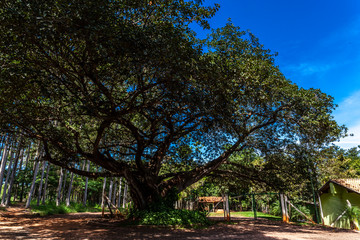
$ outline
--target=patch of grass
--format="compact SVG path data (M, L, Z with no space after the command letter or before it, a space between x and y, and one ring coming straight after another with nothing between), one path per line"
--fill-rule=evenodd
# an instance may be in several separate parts
M34 201L30 206L31 206L31 211L34 213L40 214L41 216L57 214L63 214L81 212L100 212L101 210L101 206L97 205L89 206L84 207L82 204L74 203L73 203L69 206L64 205L66 204L62 204L59 206L55 206L57 205L53 202L46 203L45 205L39 205L38 207Z

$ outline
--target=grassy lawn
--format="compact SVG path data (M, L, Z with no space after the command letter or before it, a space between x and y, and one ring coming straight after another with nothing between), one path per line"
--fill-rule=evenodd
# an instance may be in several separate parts
M37 213L41 215L42 216L56 214L76 213L77 212L99 212L103 209L98 205L92 206L87 206L85 207L81 204L76 204L72 203L69 207L64 204L59 205L61 206L55 206L57 205L53 202L48 203L45 205L36 206L36 202L32 202L31 205L31 210L33 213Z
M254 213L251 211L244 211L242 212L232 212L230 213L231 217L249 217L253 218L254 217ZM260 212L257 212L257 217L264 218L271 220L281 220L281 218L280 216L276 216ZM224 215L224 213L213 213L213 212L208 216L213 217L223 217Z

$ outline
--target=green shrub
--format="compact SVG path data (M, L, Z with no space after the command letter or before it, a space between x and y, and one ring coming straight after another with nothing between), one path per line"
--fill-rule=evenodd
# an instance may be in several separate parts
M185 210L179 209L164 209L161 211L151 211L147 210L137 211L131 214L133 215L131 216L139 220L139 224L150 225L155 225L178 226L188 226L209 225L209 221L206 216L205 212Z
M271 203L270 214L276 216L281 216L281 207L279 201L277 201L272 204ZM306 220L305 217L292 207L291 208L291 212L290 216L292 221L297 221ZM310 218L311 218L311 211L306 206L298 205L297 204L297 208L306 215Z
M350 228L353 229L357 229L357 225L356 227L355 224L356 222L360 222L360 208L356 206L347 206L346 208L346 212L344 216L344 217L348 219L350 223Z
M279 201L275 201L275 202L271 204L270 210L270 214L276 216L281 216L281 207Z
M291 208L291 219L292 221L296 221L307 220L304 216L295 209L293 208ZM311 214L310 209L309 209L305 206L300 205L296 207L299 209L299 210L310 218L312 218Z
M250 203L247 201L243 200L242 199L241 204L243 211L245 210L249 210L251 207L250 208Z

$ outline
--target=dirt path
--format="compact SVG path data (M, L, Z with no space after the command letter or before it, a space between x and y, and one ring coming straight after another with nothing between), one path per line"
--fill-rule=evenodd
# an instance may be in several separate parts
M284 224L280 222L261 219L255 221L251 219L245 218L238 219L231 224L227 224L219 223L206 229L174 229L162 227L134 226L123 226L120 220L102 218L100 213L81 213L62 215L57 215L42 217L31 214L22 208L13 207L6 210L8 211L0 211L0 239L97 239L203 239L264 239L268 240L272 239L315 240L330 240L334 239L343 240L354 240L360 239L360 233L352 231L320 227L301 226L288 224Z

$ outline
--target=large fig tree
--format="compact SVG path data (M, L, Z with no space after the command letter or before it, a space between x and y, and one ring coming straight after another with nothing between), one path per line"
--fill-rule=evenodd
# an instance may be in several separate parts
M207 40L199 40L189 26L194 23L209 29L207 19L215 13L218 7L204 7L201 1L167 0L156 1L136 0L3 0L0 5L0 123L2 132L21 132L24 136L42 142L46 160L74 172L88 177L115 176L126 178L136 207L142 209L152 203L182 190L215 170L233 153L247 148L264 149L284 149L290 144L298 144L306 140L314 146L320 146L336 139L343 132L330 115L334 107L332 98L318 90L300 88L286 79L274 64L274 55L263 47L253 35L241 31L230 23L221 29L214 30ZM96 172L82 171L78 164L86 159L99 166Z

